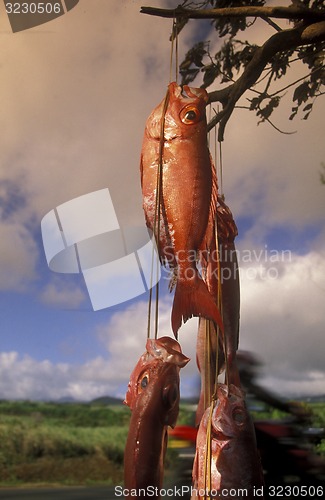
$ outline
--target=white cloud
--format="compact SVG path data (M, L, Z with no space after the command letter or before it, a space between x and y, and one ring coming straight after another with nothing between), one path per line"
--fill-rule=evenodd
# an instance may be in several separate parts
M304 256L292 255L290 261L280 262L246 263L241 266L241 312L240 349L253 351L261 360L263 364L261 375L263 383L281 396L323 393L325 377L323 354L323 329L324 321L325 267L323 255L314 252ZM54 398L69 396L79 399L89 399L106 394L113 394L124 397L129 377L140 355L144 352L147 335L147 301L139 301L112 316L109 321L99 325L95 334L103 346L103 354L80 365L73 365L34 360L29 356L20 357L17 353L2 353L0 359L0 391L2 397L19 398ZM197 392L198 382L195 354L197 319L193 318L180 329L179 339L183 352L192 360L181 372L181 389L184 396ZM170 310L172 297L162 297L160 301L159 336L167 335L172 336L170 324ZM266 274L261 273L260 266L265 266ZM267 273L272 267L274 271Z
M303 256L292 255L290 262L271 262L263 263L264 270L268 279L264 279L259 270L261 264L252 263L245 266L241 271L241 321L240 348L257 353L265 364L264 373L268 384L273 383L273 388L281 392L290 392L294 390L300 393L305 389L310 393L317 393L320 389L319 377L314 379L312 373L318 373L321 378L325 376L323 354L325 313L323 307L325 292L325 265L324 254L313 252ZM268 274L272 266L274 271ZM298 375L299 383L295 380ZM253 274L257 279L252 279Z
M141 354L145 351L146 337L146 319L147 305L144 301L128 307L124 312L115 314L109 322L98 327L96 335L103 345L103 355L90 359L82 364L54 363L48 360L39 361L27 355L21 356L16 352L6 352L0 353L0 394L2 398L18 399L22 398L39 399L56 399L68 396L77 399L86 400L105 395L116 395L124 399L130 375ZM192 359L190 372L186 366L181 372L181 379L184 379L187 391L189 395L186 379L195 369L195 328L192 321L181 329L183 352ZM162 300L159 336L167 335L171 336L169 305Z
M71 397L78 400L90 400L97 397L110 394L124 397L127 386L126 377L121 374L117 363L113 365L109 359L102 357L97 357L83 364L75 365L70 365L66 363L54 363L48 360L39 361L27 355L21 356L16 352L2 352L0 356L0 394L2 398L15 399L33 399L54 400L64 397Z
M54 306L68 308L78 308L88 298L81 289L69 283L61 282L59 278L55 277L51 283L48 283L40 293L39 295L42 302Z

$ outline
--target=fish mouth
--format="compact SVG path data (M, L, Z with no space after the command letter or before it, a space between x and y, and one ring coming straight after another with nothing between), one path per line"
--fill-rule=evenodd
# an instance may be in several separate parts
M172 82L169 87L173 94L177 97L181 96L184 98L190 98L188 99L198 98L202 99L207 103L209 98L207 93L205 89L201 88L198 88L190 87L187 85L177 85L176 82Z
M203 99L207 104L208 100L208 95L205 89L189 87L188 85L182 85L181 88L181 95L186 98L198 98Z

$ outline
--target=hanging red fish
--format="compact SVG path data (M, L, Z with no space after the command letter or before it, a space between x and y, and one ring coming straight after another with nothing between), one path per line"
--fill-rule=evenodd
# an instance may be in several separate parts
M237 254L234 241L238 231L232 213L222 197L218 197L217 218L218 252L220 271L220 280L219 287L221 286L222 313L224 328L224 336L227 372L227 383L240 386L239 375L236 360L236 354L239 343L240 296L240 291L239 272ZM215 290L219 286L215 282L214 286Z
M206 408L210 405L216 385L216 377L226 369L226 382L240 387L240 380L236 360L236 352L238 348L239 338L240 292L238 263L234 240L238 232L231 211L222 198L218 196L216 223L217 228L216 239L212 242L211 251L207 258L205 279L209 290L215 301L221 307L224 329L224 335L219 335L214 324L210 320L200 319L198 331L197 346L197 362L201 377L201 393L196 415L196 422L198 426Z
M224 329L224 335L219 335L212 321L200 318L197 341L196 354L197 363L201 376L201 393L196 415L196 422L198 426L206 408L210 406L216 383L216 377L226 369L226 380L228 384L233 384L240 388L240 380L236 360L236 352L238 348L239 336L239 320L240 298L239 275L237 256L234 240L238 233L231 211L222 198L218 196L217 217L216 215L217 236L212 245L210 253L207 257L207 263L202 263L206 268L205 279L209 290L216 303L221 306Z
M162 486L164 467L164 460L167 444L167 432L168 426L174 427L178 416L179 406L179 370L188 363L189 359L183 354L177 341L169 337L162 337L156 340L148 339L146 345L146 351L140 358L131 375L125 401L132 411L124 458L124 486L131 496L148 497L159 497L159 492Z
M216 209L217 191L216 175L207 144L207 127L205 110L209 94L203 89L191 88L185 85L181 87L174 82L169 85L167 98L160 103L151 113L146 123L141 156L141 181L143 196L143 203L147 226L159 237L158 246L161 260L175 271L176 285L171 318L173 331L176 336L181 323L193 316L200 316L211 319L222 329L222 320L218 308L201 277L196 264L200 256L200 251L209 251L213 232ZM161 165L161 174L159 194L161 208L157 215L156 197L158 196L157 180ZM154 224L159 218L159 232Z
M245 404L244 394L242 390L233 385L228 386L220 384L217 390L216 399L203 415L197 436L196 447L196 453L193 468L193 486L196 497L205 500L211 496L229 499L255 498L254 492L263 490L264 482L260 459L256 444L254 425Z

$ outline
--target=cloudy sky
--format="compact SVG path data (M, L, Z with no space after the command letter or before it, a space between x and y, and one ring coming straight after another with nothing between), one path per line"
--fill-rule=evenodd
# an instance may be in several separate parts
M108 187L121 225L140 227L144 226L139 173L139 159L145 120L151 111L162 99L169 81L170 35L171 21L139 14L140 6L145 2L137 0L81 0L74 9L52 22L13 34L2 1L0 7L1 67L0 224L0 398L52 398L71 397L85 400L107 394L124 397L129 375L145 347L148 293L114 307L93 311L83 276L55 273L48 268L41 237L41 219L54 208L77 197ZM256 117L242 109L236 110L227 128L223 147L224 194L240 228L237 241L241 270L241 316L240 349L254 351L263 362L263 383L281 395L324 393L325 376L324 353L324 321L325 277L324 226L325 188L319 181L319 172L325 159L324 136L324 100L320 100L307 121L300 116L290 123L291 96L289 91L287 99L274 118L277 127L295 134L283 135L267 124L257 125ZM195 349L197 319L192 319L179 331L183 352L193 359L182 372L182 394L186 396L197 392ZM180 58L208 25L192 20L180 36ZM170 320L171 298L164 284L160 302L160 335L171 335ZM268 25L255 23L251 37L260 43L273 33ZM306 73L298 65L290 75L290 82ZM152 6L166 6L165 0L149 0Z

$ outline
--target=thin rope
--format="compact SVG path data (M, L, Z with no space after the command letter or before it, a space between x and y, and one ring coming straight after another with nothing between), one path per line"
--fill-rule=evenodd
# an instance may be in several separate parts
M160 128L159 155L157 169L156 198L155 204L154 225L153 224L155 238L159 250L160 232L160 220L161 210L162 188L163 155L164 147L164 137L165 117L169 100L169 89L167 89L163 107ZM172 80L173 66L174 44L175 42L175 80L177 84L178 68L178 43L177 20L175 15L173 19L171 41L170 61L169 84ZM148 307L147 338L150 338L151 330L151 313L153 297L153 287L152 287L154 271L154 247L153 249L151 262L150 285ZM158 335L159 303L159 282L158 278L159 274L159 260L157 260L156 274L157 278L155 298L155 324L154 333L156 339Z
M205 334L205 339L204 346L205 344L204 357L205 380L204 389L204 409L208 407L211 403L211 368L210 370L211 362L211 334L210 321L206 319L202 319L204 320Z
M219 187L220 189L220 195L224 200L223 181L223 163L222 146L222 142L217 139L217 135L218 136L216 127L214 127L214 155L215 163L218 167L218 179L220 179ZM213 107L214 114L218 114L219 112L219 106L216 111ZM217 145L219 145L219 157L217 162L217 159L218 155L217 152Z
M169 99L169 89L168 87L163 106L160 127L159 155L157 167L156 193L155 208L153 229L154 235L158 249L159 249L160 235L160 215L161 209L162 187L163 160L164 142L165 115L166 115ZM155 324L154 333L156 339L158 335L159 298L159 281L157 279L155 299L156 302L155 307ZM150 338L151 328L151 314L153 295L153 288L151 287L149 292L148 311L147 338ZM151 265L151 276L150 281L153 282L154 267L154 257L155 253L153 247ZM159 262L158 260L156 271L158 277L159 269Z
M153 291L152 293L153 287L153 272L154 256L155 252L154 251L154 245L152 249L151 261L150 280L149 296L148 303L147 323L147 336L148 340L150 338L151 322L151 309L152 299Z
M220 141L218 141L219 147L219 156L220 174L220 193L223 200L224 200L223 181L223 163L222 146L222 142Z
M204 463L204 489L205 493L204 498L210 499L210 495L206 492L211 492L211 467L212 463L211 450L211 437L212 419L214 402L212 400L210 407L208 421L207 425L206 442L206 459Z
M172 27L171 42L170 61L169 82L171 82L173 78L173 64L174 48L174 44L175 46L175 81L177 84L178 80L178 36L177 23L177 19L174 15Z
M178 32L176 28L176 39L175 56L175 82L178 83Z
M223 302L222 297L221 274L220 258L219 249L219 241L218 236L217 223L215 229L215 234L216 246L218 258L218 266L217 270L218 276L218 294L217 301L222 320L223 322ZM226 384L229 385L228 382L229 378L228 371L229 373L227 354L227 341L226 332L225 330L222 336L223 343L223 347L225 362L225 372ZM220 333L220 329L217 324L217 340L219 344ZM216 382L215 391L217 388L218 366L216 369Z
M171 43L170 60L169 77L169 82L173 81L172 80L173 57L174 47L174 39L175 41L174 33L175 21L175 17L173 20L172 30Z
M163 161L165 117L169 100L169 89L168 89L165 97L162 114L160 126L159 156L157 170L156 196L154 220L154 235L159 249L160 233L161 200L162 198L162 181ZM174 46L175 43L175 53L176 75L175 80L177 84L178 64L178 36L176 23L177 23L175 15L173 19L171 41L169 82L172 81ZM153 249L151 262L150 283L151 284L149 293L148 310L147 337L150 338L151 328L151 315L153 296L153 287L152 287L154 271L154 249ZM155 322L154 333L156 339L158 335L159 307L159 281L157 278L155 297ZM159 261L158 259L156 269L156 276L159 277Z

